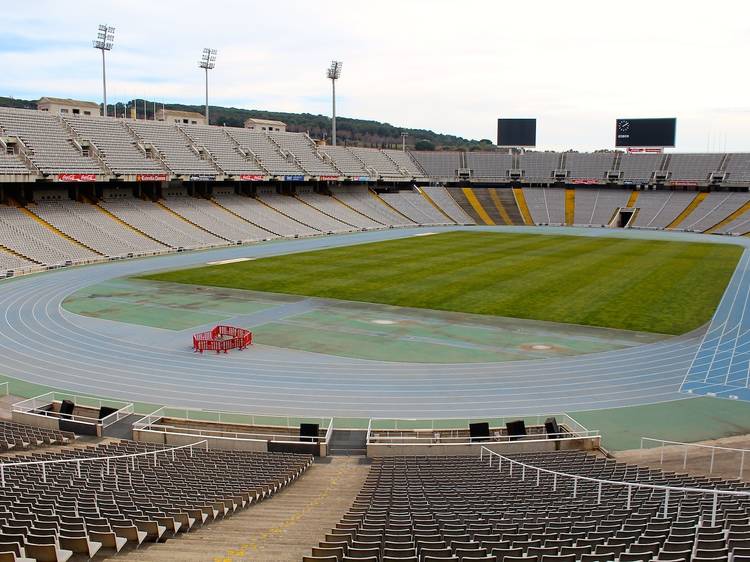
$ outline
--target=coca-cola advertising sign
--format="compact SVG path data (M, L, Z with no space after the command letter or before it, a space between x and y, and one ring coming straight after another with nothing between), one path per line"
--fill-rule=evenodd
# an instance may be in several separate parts
M71 173L67 174L57 174L57 181L66 182L93 182L97 181L97 174L92 174Z
M167 174L140 174L136 176L136 181L142 182L145 181L167 181Z

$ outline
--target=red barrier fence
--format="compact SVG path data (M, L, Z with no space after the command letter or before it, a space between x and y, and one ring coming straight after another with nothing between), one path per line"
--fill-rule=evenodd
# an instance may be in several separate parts
M252 344L252 333L248 330L241 328L220 325L215 327L210 331L198 333L193 335L193 344L194 350L201 353L204 351L226 352L231 349L243 349Z

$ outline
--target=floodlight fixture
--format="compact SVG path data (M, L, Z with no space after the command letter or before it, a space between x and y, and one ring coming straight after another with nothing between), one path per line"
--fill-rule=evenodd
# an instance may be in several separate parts
M340 77L343 63L340 61L333 61L327 71L327 78L331 80L332 86L332 122L331 141L333 146L336 146L336 91L335 86L336 82Z
M217 55L217 49L203 48L201 59L199 62L199 67L205 70L205 112L206 124L209 124L209 113L208 90L208 71L214 69Z
M103 116L107 117L107 104L106 81L106 73L105 52L111 50L113 46L115 28L104 24L98 26L97 36L96 39L92 41L93 47L100 50L102 54L102 68L103 90Z

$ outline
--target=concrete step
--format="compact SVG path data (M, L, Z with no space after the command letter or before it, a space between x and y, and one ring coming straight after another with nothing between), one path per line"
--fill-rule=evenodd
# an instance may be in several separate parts
M103 560L154 562L256 561L271 562L298 562L305 555L310 555L311 551L338 522L351 505L365 480L370 467L356 456L327 457L323 462L317 462L298 480L271 498L230 517L188 534L182 534L164 543L143 545L140 549L121 553L115 557L111 556Z

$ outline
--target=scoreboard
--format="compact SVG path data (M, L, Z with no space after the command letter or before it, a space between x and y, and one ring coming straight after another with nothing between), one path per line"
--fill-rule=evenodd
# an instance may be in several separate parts
M616 147L675 147L676 118L654 118L642 119L616 119Z

